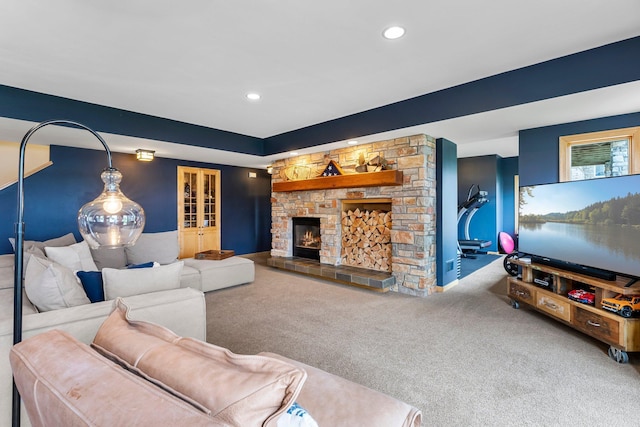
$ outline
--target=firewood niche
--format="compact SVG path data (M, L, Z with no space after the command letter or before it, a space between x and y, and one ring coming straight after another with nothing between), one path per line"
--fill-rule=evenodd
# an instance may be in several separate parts
M341 264L387 272L391 271L391 263L392 247L391 240L392 218L392 206L391 199L362 199L358 200L343 200L342 204L341 225L342 229Z
M279 182L273 182L273 192L284 192L314 190L338 188L372 187L377 186L397 186L403 184L403 172L396 170L383 170L385 171L341 175L337 176L319 177L310 179Z

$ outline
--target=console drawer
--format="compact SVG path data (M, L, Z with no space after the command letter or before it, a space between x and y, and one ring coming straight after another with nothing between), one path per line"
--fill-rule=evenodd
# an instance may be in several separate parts
M510 278L508 284L508 295L520 301L527 303L531 305L535 305L535 289L528 286L515 281L516 280Z
M572 324L578 329L596 338L609 343L624 345L620 337L621 324L624 320L622 319L618 320L606 317L581 308L577 306L573 306L573 313Z
M542 292L538 292L536 298L536 307L545 312L555 317L563 320L569 322L571 317L570 304L559 297L552 296Z

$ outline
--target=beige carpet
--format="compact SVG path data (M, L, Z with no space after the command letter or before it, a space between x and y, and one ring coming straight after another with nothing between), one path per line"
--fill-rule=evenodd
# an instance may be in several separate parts
M276 352L352 380L410 403L423 411L425 426L587 426L640 425L640 357L632 354L630 364L620 365L608 358L605 345L529 309L513 310L505 293L505 276L501 258L463 279L452 290L423 299L394 293L383 294L274 269L263 265L263 258L257 257L256 281L252 284L211 292L206 295L208 341L228 348L237 353L253 354L262 351Z

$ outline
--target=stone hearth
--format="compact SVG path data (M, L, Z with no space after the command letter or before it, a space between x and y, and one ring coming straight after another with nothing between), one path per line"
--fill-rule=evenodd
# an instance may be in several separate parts
M331 160L337 162L347 174L354 172L360 158L370 159L378 155L387 160L391 168L403 172L402 185L272 192L272 264L283 264L293 258L292 217L312 217L320 219L321 246L319 268L342 266L342 205L352 199L361 203L371 199L390 199L392 223L391 230L391 274L395 281L390 290L421 296L426 296L434 291L436 284L435 259L435 208L436 204L435 167L435 139L426 135L416 135L409 137L401 138L334 150L327 152L289 158L278 161L273 165L272 183L283 182L285 174L291 175L292 168L299 168L312 177L317 177ZM372 269L369 274L384 273Z
M319 261L311 260L306 258L290 257L272 257L267 259L267 265L278 268L308 275L319 277L328 280L356 286L370 288L382 292L389 291L395 284L395 278L391 273L378 272L371 270L346 266L334 266L320 263Z

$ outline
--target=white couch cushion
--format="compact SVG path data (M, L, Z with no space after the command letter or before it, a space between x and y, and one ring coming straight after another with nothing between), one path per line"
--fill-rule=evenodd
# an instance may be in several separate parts
M7 289L0 289L0 322L4 320L13 318L13 314L14 294L13 289ZM25 315L37 313L37 311L33 305L28 298L23 287L22 304L22 308L23 316Z
M77 280L72 270L68 268L51 261L40 258L32 255L26 268L25 281L25 291L30 301L41 311L47 311L76 306L90 303L81 285Z
M13 289L14 281L14 271L13 267L15 258L15 254L6 254L4 255L0 255L0 289Z
M238 256L234 256L220 260L198 260L191 258L184 260L186 266L194 268L200 272L201 290L205 292L252 282L255 278L255 269L254 262L250 259Z
M143 233L139 238L134 246L124 248L128 264L142 264L148 262L157 262L161 264L170 264L176 261L179 255L179 248L178 233L176 229L175 231L152 233Z
M192 267L186 265L186 262L182 270L180 281L180 287L184 288L189 287L199 290L201 290L201 285L200 272L196 269Z
M111 300L120 297L124 297L158 291L180 288L180 277L184 262L180 261L167 265L163 265L151 268L127 269L122 270L118 269L104 268L102 272L105 300Z
M55 238L44 241L25 240L23 246L25 250L33 250L35 247L44 253L44 249L46 246L53 247L68 246L73 244L77 242L73 233L68 233L60 237ZM12 246L15 252L15 238L8 238Z
M121 269L127 267L127 261L125 249L124 247L112 248L107 248L101 247L97 249L90 249L94 261L98 269L109 268Z
M85 240L82 242L63 247L45 247L45 252L48 258L57 263L73 270L96 271L97 267L93 259L88 245Z

